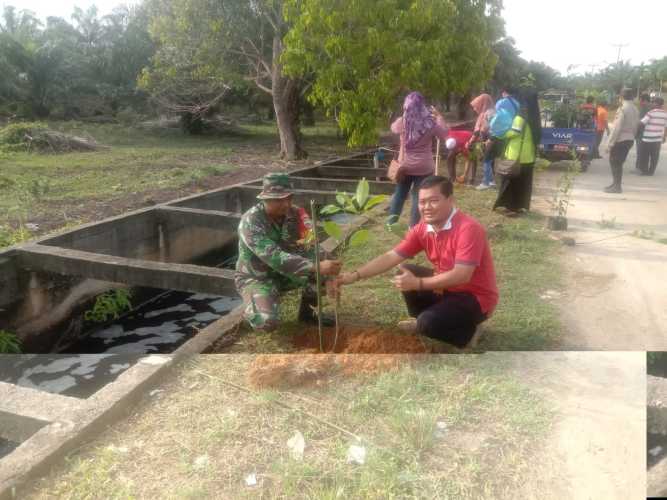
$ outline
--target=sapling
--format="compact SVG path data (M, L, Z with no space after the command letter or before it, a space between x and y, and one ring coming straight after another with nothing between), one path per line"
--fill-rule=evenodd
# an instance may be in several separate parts
M573 153L573 160L567 163L567 168L560 177L557 184L556 189L550 203L553 214L552 218L554 221L554 229L567 228L567 222L566 217L568 209L570 205L570 198L576 175L581 171L581 166L580 162L577 158L575 153Z
M367 212L387 199L387 195L379 195L371 196L369 182L364 178L358 183L355 195L351 196L346 193L336 193L336 204L331 204L322 208L319 215L328 216L340 213L347 213L359 215ZM370 238L370 232L366 229L359 229L346 238L345 233L339 224L331 220L326 220L321 224L327 235L336 241L342 254L347 248L354 248L366 244ZM321 277L319 271L319 239L315 230L309 238L315 246L315 263L316 275L318 330L320 337L320 349L323 350L321 319ZM334 304L335 336L332 350L335 350L339 333L339 320L340 294L336 292ZM311 207L313 227L317 228L318 216L315 210L315 202L311 199Z

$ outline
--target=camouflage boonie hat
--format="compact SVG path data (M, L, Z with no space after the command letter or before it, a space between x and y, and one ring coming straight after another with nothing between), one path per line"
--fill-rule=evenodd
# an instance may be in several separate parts
M261 200L270 199L282 199L291 196L293 193L289 177L287 174L279 173L269 173L263 177L263 188L261 193L256 197Z

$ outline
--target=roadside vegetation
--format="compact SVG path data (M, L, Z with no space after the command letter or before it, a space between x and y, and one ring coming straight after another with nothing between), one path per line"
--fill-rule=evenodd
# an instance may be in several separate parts
M185 364L156 396L148 397L141 409L100 436L95 442L70 457L65 464L56 468L27 498L33 499L62 498L358 498L363 499L418 498L468 499L479 498L526 498L537 495L549 473L544 446L555 416L552 406L508 372L510 364L498 356L433 356L411 360L396 371L352 377L335 377L326 386L297 388L282 391L248 390L243 377L254 357L247 355L201 356ZM355 462L348 458L352 445L365 449ZM303 437L303 447L287 444L297 432Z

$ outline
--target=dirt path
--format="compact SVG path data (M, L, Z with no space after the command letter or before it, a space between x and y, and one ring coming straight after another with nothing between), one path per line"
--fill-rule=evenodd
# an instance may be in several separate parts
M549 447L554 451L553 459L560 463L558 478L550 490L554 498L591 499L616 499L643 498L646 493L646 409L646 369L645 354L637 352L532 352L528 353L512 353L516 374L556 406L557 422Z
M654 178L635 175L635 149L631 151L624 168L623 195L604 194L601 189L612 182L607 158L594 161L587 172L578 176L572 195L572 205L568 214L569 229L567 235L576 239L576 246L565 248L566 294L559 300L566 329L563 349L623 350L667 350L667 244L657 241L667 238L667 147L663 146L660 162ZM553 186L561 172L556 171L540 175L536 188L536 209L546 211L547 186ZM631 234L641 230L649 239L643 239Z

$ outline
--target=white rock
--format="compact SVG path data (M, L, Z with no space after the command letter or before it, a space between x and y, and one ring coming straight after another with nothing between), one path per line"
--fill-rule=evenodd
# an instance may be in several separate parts
M347 457L347 463L362 465L365 463L366 454L366 450L364 446L351 445L348 450Z
M114 453L125 454L129 452L129 449L126 447L116 447L115 445L111 445L107 447L107 450L112 452Z
M653 457L657 457L662 451L663 449L661 446L657 446L649 450L649 452Z
M195 469L203 469L207 467L209 463L209 459L208 455L202 455L197 457L194 461L193 465Z
M302 460L303 458L305 447L305 441L303 436L300 431L297 430L291 438L287 442L287 446L293 459L298 460Z
M245 478L245 481L246 485L250 487L258 485L257 484L257 477L255 473L250 473L252 474L248 474Z

